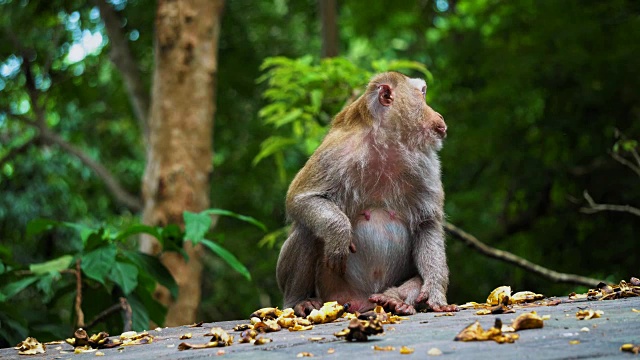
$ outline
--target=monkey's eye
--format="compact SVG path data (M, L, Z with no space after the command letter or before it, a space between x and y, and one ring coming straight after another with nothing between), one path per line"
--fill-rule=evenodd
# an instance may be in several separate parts
M427 88L426 85L422 87L421 91L423 96L427 96L426 95Z

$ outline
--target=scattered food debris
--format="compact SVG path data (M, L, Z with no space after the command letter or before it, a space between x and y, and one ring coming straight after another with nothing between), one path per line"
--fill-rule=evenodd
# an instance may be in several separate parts
M587 320L596 318L600 318L603 313L604 315L604 312L600 310L584 309L586 310L579 310L576 314L577 319L580 320Z
M18 354L23 355L29 355L44 354L46 350L46 346L38 341L36 338L31 337L27 337L25 340L17 344L14 349L18 350Z
M191 339L192 337L192 333L187 333L182 335L178 338L182 340L188 339Z
M311 353L307 352L301 352L296 355L297 358L306 357L312 357L315 356Z
M384 332L382 325L379 320L375 319L367 320L352 319L349 324L347 328L338 332L334 334L337 337L344 337L348 341L367 341L369 335L373 335L380 334Z
M637 355L638 354L640 353L640 345L628 344L623 344L620 348L621 351L626 352L631 352Z
M103 352L99 351L97 351L95 355L96 356L105 356L105 354Z
M415 349L414 348L410 348L405 346L402 346L400 349L400 354L407 355L405 354L410 354L414 353Z
M428 350L427 354L431 356L439 356L443 354L441 350L437 348L432 348Z
M577 294L573 292L569 294L569 299L574 300L581 300L585 299L590 300L612 300L622 298L640 296L640 279L632 276L628 283L622 279L618 285L609 285L602 282L597 285L595 289L591 289L585 294Z
M321 341L325 339L325 337L312 337L307 340L314 342Z
M328 354L332 354L335 353L335 349L333 348L329 348L327 351Z
M590 332L590 329L588 327L584 327L580 329L580 332Z
M485 331L478 321L475 322L463 329L454 339L456 341L483 341L492 340L498 343L512 343L519 338L519 334L502 334L502 324L501 320L497 318L495 321L494 326Z
M529 313L525 313L520 315L512 321L511 327L516 331L528 329L532 329L541 328L544 326L543 319L534 311Z
M231 336L225 331L219 327L214 327L206 334L203 336L213 336L208 343L202 344L194 344L183 342L178 345L178 350L182 351L190 349L200 349L220 347L230 346L233 342L233 336Z
M578 340L570 340L569 343L571 345L576 345L580 344L580 341Z
M261 337L257 337L253 342L254 345L261 345L266 344L272 342L272 339L268 338Z
M376 351L395 351L395 347L389 346L382 347L380 346L376 345L371 348Z
M331 322L342 316L345 311L345 307L334 301L332 302L325 302L321 308L312 310L310 314L307 317L307 319L315 324L321 324Z

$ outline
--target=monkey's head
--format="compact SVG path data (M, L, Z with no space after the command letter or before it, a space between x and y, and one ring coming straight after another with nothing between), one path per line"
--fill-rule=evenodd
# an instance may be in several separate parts
M396 136L406 144L420 148L428 148L439 150L442 146L442 142L446 135L447 127L442 116L427 105L425 97L427 88L425 80L416 78L410 78L398 72L387 72L374 76L369 84L365 95L367 99L367 106L373 118L374 125L392 136Z

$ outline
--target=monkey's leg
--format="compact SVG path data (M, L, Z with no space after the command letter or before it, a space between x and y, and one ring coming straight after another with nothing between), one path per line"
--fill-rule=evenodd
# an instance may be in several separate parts
M449 272L446 260L444 230L442 224L438 221L432 221L421 224L416 237L416 245L414 249L414 260L419 273L422 279L422 284L420 292L416 300L417 303L424 302L435 312L443 312L458 311L457 305L447 305L446 294L448 284Z
M369 297L369 301L370 301L384 307L387 310L399 315L411 315L416 313L415 305L417 297L419 296L422 284L422 280L419 276L415 276L398 287L392 287L384 291L384 293L374 294Z
M322 302L317 296L315 291L317 259L320 259L320 253L317 245L318 241L311 233L295 222L292 226L292 230L288 238L284 243L279 255L276 272L278 284L283 293L284 299L284 308L292 307L298 316L305 316L314 309L318 309L322 306Z

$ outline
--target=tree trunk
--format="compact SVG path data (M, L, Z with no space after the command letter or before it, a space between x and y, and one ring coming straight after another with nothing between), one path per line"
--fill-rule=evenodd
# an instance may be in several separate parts
M322 49L322 58L338 57L339 51L338 27L337 22L337 4L336 0L319 0L319 6L321 18Z
M213 168L212 132L215 107L215 84L217 69L217 55L220 24L224 0L158 0L156 20L155 61L149 122L149 143L147 151L147 165L143 179L143 191L144 201L143 222L150 225L183 224L182 214L186 210L197 212L210 207L210 178ZM174 326L195 322L201 294L202 263L199 256L201 249L185 245L189 260L185 261L179 253L167 253L162 255L162 260L177 281L179 288L178 299L172 300L166 290L158 292L160 300L169 305L165 326ZM161 251L158 243L149 238L142 238L141 251L156 254Z

